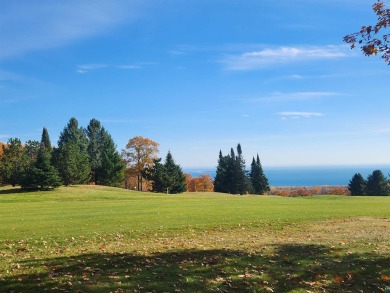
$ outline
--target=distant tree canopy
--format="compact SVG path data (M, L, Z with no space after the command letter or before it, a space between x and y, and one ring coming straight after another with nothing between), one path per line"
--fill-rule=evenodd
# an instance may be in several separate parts
M154 159L154 164L143 172L143 176L149 180L153 181L152 186L152 191L157 192L166 193L170 193L175 194L185 192L187 189L186 182L186 178L183 173L180 166L176 164L170 152L168 152L164 163L161 163L161 158Z
M109 133L104 129L96 119L92 119L87 130L78 126L78 122L75 118L71 118L69 122L60 135L57 148L52 147L47 129L43 127L41 141L28 141L23 145L19 139L15 138L9 139L8 144L1 144L0 163L0 179L2 184L20 185L24 188L29 189L49 189L57 187L61 185L80 184L87 183L92 177L96 184L115 186L121 186L124 176L124 164Z
M252 193L263 194L269 191L269 187L268 180L263 172L259 157L257 155L257 160L253 159L251 166L251 170L248 175L245 169L245 161L242 154L242 149L240 143L237 146L237 156L232 147L229 155L224 156L220 150L219 155L218 164L214 184L214 191L219 192L235 194L241 194Z
M354 47L359 46L364 55L368 56L380 54L383 59L390 65L390 34L389 30L390 24L390 9L386 7L384 1L379 0L373 4L372 8L377 17L377 23L373 25L365 25L361 27L360 31L344 36L344 42L350 44L351 48L356 48Z
M380 170L375 170L367 177L366 181L360 173L356 173L352 178L349 183L348 188L352 196L360 196L364 195L373 196L390 196L390 185L388 180Z

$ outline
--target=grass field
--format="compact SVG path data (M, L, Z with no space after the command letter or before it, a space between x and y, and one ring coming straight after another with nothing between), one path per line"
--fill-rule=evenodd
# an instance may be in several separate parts
M324 196L301 198L286 198L266 196L238 196L210 193L190 193L179 195L169 195L135 192L119 189L94 186L63 187L52 192L22 192L18 189L0 187L0 292L228 292L390 292L390 197L358 197Z

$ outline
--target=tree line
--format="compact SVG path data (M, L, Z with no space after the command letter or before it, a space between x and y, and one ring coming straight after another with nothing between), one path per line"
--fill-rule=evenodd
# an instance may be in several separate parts
M244 194L248 193L257 194L263 194L270 191L268 180L263 171L259 157L257 154L256 161L253 156L250 172L246 172L245 161L243 157L241 145L239 143L236 148L237 152L237 155L232 147L230 153L230 154L224 156L220 150L219 155L218 164L214 184L214 191L219 192L235 194Z
M365 179L360 173L356 173L352 178L349 183L348 188L352 196L361 196L365 195L372 196L390 196L390 181L386 178L381 170L375 170Z
M47 128L43 128L41 141L28 140L23 146L19 138L10 138L7 144L2 146L2 153L0 157L0 179L3 184L19 185L25 189L50 189L62 185L83 184L92 181L96 184L112 186L118 186L123 180L124 165L111 136L97 119L91 119L86 129L79 127L78 121L72 117L61 133L58 142L58 147L52 147Z
M0 143L0 183L14 186L19 185L24 189L33 189L48 190L64 185L84 184L92 182L92 184L121 187L128 187L124 180L128 177L135 174L137 178L138 190L142 190L143 180L151 182L149 190L157 192L182 193L187 190L186 179L179 165L176 164L170 152L168 152L164 163L156 156L158 144L149 139L138 136L130 140L122 154L117 151L116 146L111 136L97 119L91 119L87 128L80 127L76 118L71 118L61 133L56 147L52 146L47 128L43 128L41 141L28 140L24 145L19 138L10 138L6 144Z

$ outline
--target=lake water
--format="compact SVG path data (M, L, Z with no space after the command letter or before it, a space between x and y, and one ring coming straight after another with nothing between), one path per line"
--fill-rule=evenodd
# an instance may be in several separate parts
M318 186L327 185L331 186L340 185L346 186L352 178L354 174L358 172L362 174L364 178L365 178L375 170L381 170L386 177L388 177L390 172L390 165L383 166L326 166L304 167L263 167L264 172L268 179L271 186ZM216 169L207 168L201 169L187 169L183 168L184 173L188 173L195 177L201 174L207 174L214 178L216 173Z

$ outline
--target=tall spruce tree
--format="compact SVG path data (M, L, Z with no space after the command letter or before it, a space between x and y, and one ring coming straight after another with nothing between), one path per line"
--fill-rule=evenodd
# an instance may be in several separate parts
M365 194L366 185L366 181L360 173L356 173L352 178L349 183L348 188L352 196L361 196Z
M176 194L177 193L181 193L187 190L186 183L186 179L182 170L180 166L176 164L170 152L168 152L168 153L165 160L164 166L165 172L168 191L170 193Z
M246 194L248 190L246 173L245 166L245 161L242 154L242 149L240 143L237 146L236 166L237 170L237 179L236 177L237 182L236 185L237 189L237 193L242 194L240 195Z
M101 125L99 121L95 119L91 119L88 126L87 125L86 133L89 141L87 149L88 151L91 168L91 179L95 182L96 186L99 182L100 173L102 168L103 152L101 140L102 133L102 129Z
M41 140L41 147L42 147L46 150L50 152L52 151L52 148L50 139L49 134L47 128L44 127L43 130Z
M222 155L222 151L220 149L218 163L217 167L216 174L214 181L214 191L217 192L228 193L228 187L227 189L228 179L228 173L230 156L224 156Z
M47 129L44 127L36 161L30 166L23 179L21 184L22 188L29 189L40 189L45 190L58 187L62 184L59 174L56 168L52 165L51 161L52 149Z
M251 164L251 168L249 176L253 192L257 194L264 194L270 191L268 180L263 171L263 170L259 157L258 153L257 156L256 160L255 160L254 156Z
M386 196L390 195L390 188L388 180L386 178L380 170L375 170L374 172L367 177L366 186L366 194L372 196Z
M100 136L99 143L101 150L101 164L97 170L97 183L102 185L113 186L120 186L124 179L125 175L125 164L122 159L110 134L102 127Z
M86 131L88 142L88 147L87 147L91 169L91 178L95 183L97 185L102 185L117 186L124 178L124 165L111 136L101 125L99 121L95 119L91 119Z
M60 135L58 143L58 151L56 149L55 164L60 173L62 180L65 185L78 184L83 184L89 181L91 170L87 148L88 148L88 141L84 129L78 126L78 122L75 118L71 118L69 122Z
M161 163L161 159L154 159L153 167L146 169L143 175L147 179L152 181L152 190L156 192L173 193L171 194L181 193L187 190L186 183L186 179L179 165L176 164L170 152L168 152L164 164Z

